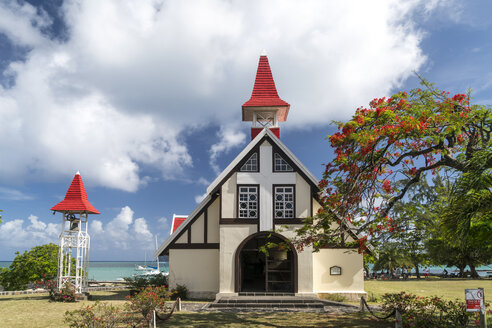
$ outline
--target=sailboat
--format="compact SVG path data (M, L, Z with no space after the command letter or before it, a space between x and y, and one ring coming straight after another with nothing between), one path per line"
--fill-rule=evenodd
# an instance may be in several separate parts
M133 276L139 276L148 277L158 275L162 275L166 276L170 273L166 272L161 272L160 270L160 266L159 257L157 257L155 262L156 264L155 266L149 265L147 265L146 258L146 251L145 254L145 266L137 265L136 264L135 270L139 272ZM156 250L158 246L157 240L157 236L155 236L155 240Z

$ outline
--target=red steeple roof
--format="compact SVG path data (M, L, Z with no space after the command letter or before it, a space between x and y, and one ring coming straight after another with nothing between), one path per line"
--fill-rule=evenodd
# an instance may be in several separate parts
M270 107L282 110L278 118L280 121L285 121L290 105L279 97L277 91L270 67L268 59L266 55L261 55L259 61L255 82L251 98L242 105L243 111L243 120L245 113L245 107Z
M96 209L89 203L85 188L79 172L78 171L75 175L63 201L62 201L50 209L54 211L67 212L71 211L74 212L82 212L92 214L100 214L98 210Z
M290 106L287 102L283 101L278 95L271 71L268 59L266 55L260 56L254 87L251 98L242 105L244 106L262 106L260 107L269 106Z

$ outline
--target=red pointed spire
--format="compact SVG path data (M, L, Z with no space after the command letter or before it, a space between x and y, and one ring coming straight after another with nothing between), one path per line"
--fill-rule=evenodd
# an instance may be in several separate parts
M254 107L267 107L279 109L278 121L286 121L287 116L290 105L279 97L271 71L268 59L266 55L261 55L259 61L255 82L251 98L242 105L243 113L243 120L250 120L245 116L249 116L247 113L249 108Z
M62 201L50 209L53 211L68 212L80 212L92 214L100 214L98 210L96 209L89 203L86 191L84 187L82 179L78 171L75 175L63 201Z

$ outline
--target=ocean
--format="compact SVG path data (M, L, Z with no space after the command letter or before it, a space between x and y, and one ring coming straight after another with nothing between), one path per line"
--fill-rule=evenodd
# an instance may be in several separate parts
M90 280L103 281L115 281L118 279L125 277L130 277L140 272L136 270L136 266L155 265L155 263L144 262L124 261L89 261L89 268L88 277ZM160 270L163 272L168 272L168 262L160 262ZM0 261L0 268L5 267L9 267L12 261Z

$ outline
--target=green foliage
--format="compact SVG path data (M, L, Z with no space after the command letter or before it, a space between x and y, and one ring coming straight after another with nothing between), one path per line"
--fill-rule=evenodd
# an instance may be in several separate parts
M126 305L128 312L141 314L142 323L141 327L147 327L152 319L152 315L154 310L161 313L167 311L166 301L170 299L170 294L166 287L146 287L137 294L133 296L128 296L129 303Z
M378 249L378 257L374 265L373 270L378 271L384 269L389 271L392 276L394 271L396 268L407 267L411 267L412 263L409 258L405 256L405 253L402 248L404 248L398 243L390 243L388 242Z
M4 288L6 290L21 290L26 288L28 283L36 282L36 281L53 279L57 275L59 247L51 242L50 244L33 247L30 251L26 251L22 254L16 251L16 257L8 269L5 269L0 272L0 283Z
M111 328L124 321L125 316L122 316L120 308L109 303L101 303L97 300L95 304L82 307L81 309L65 312L65 318L64 322L71 328Z
M410 328L439 328L466 327L473 316L471 312L466 312L466 307L463 301L446 301L436 297L418 297L414 295L401 292L402 293L386 294L382 295L382 310L388 312L396 309L402 314L403 326Z
M370 102L369 107L359 107L349 122L337 122L339 128L338 132L328 137L336 155L335 159L327 164L323 177L319 184L322 209L299 230L297 244L304 245L312 245L316 249L331 243L339 242L344 233L343 228L337 228L346 220L351 221L357 233L366 233L370 238L386 232L397 233L399 226L390 215L393 207L406 196L412 186L426 178L427 173L437 173L443 169L447 169L458 178L464 174L473 170L472 159L480 152L490 148L490 142L492 134L492 111L485 106L471 104L469 94L459 94L453 95L437 89L431 84L423 80L423 88L395 94L389 98L378 98ZM473 199L485 205L487 193L483 190L479 193L474 193ZM366 239L361 239L358 244L364 245Z
M187 299L188 293L188 288L184 285L177 284L176 288L174 288L171 292L171 299L175 300L176 299L179 297L180 298L183 300Z
M152 286L155 287L163 287L161 286L168 287L168 277L162 274L157 275L147 276L143 276L125 277L123 278L129 287L135 290L139 290L143 288Z
M55 283L51 281L49 285L50 300L57 302L74 302L76 301L75 296L75 290L72 284L68 281L66 281L60 291L57 290L56 285Z

